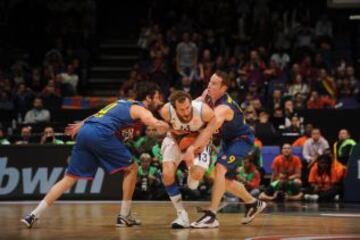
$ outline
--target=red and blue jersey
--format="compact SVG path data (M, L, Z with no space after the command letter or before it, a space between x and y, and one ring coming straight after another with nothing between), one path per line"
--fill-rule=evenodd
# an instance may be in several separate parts
M253 142L255 138L253 132L248 124L247 125L242 111L239 105L226 93L224 96L217 100L214 104L209 104L214 108L220 105L226 105L230 107L234 113L234 118L230 121L225 121L219 130L219 136L224 142L229 142L242 139L246 141Z
M84 123L91 124L97 124L110 131L123 141L126 141L133 138L134 134L137 130L141 128L141 124L139 120L132 120L130 113L130 107L135 104L138 105L143 106L143 103L136 101L127 100L121 99L108 105L92 116L87 119Z

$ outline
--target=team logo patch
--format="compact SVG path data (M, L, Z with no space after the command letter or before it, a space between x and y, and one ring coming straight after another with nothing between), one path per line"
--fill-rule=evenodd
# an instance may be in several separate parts
M233 163L236 159L237 158L233 155L231 155L228 160L227 163L229 164Z
M226 155L222 155L221 159L224 160L228 159L227 158L227 156Z

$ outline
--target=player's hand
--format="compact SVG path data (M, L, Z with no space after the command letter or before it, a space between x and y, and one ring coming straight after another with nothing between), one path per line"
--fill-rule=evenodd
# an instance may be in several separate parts
M82 125L83 125L82 122L80 122L78 123L70 124L69 123L65 129L65 134L69 136L73 139L74 139L76 135L79 131Z
M159 120L156 127L158 132L160 135L164 134L170 129L169 124L163 121Z
M193 146L189 146L186 151L187 152L183 153L182 158L186 163L187 166L190 167L193 165L193 160L195 157L195 148Z
M183 130L179 130L171 129L170 132L175 135L182 135L190 133L188 132L190 131Z

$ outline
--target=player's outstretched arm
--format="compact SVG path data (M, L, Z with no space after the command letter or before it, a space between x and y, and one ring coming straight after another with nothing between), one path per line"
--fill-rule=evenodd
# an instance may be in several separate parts
M216 107L214 111L214 116L211 120L207 125L205 129L201 131L201 132L193 144L188 148L186 152L183 156L184 161L190 161L194 158L194 154L198 149L202 149L203 148L209 143L210 139L217 129L219 129L226 120L231 118L233 114L232 110L227 106L225 105L221 105L217 107Z
M169 128L169 126L166 122L159 120L153 116L153 115L150 111L143 107L138 105L133 105L130 110L130 114L132 118L132 119L137 120L135 119L140 119L145 125L155 127L161 135L167 132Z

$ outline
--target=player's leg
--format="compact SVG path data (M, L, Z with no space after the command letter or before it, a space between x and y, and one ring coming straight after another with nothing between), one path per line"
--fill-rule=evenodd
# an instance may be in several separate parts
M117 227L123 227L128 226L139 225L142 223L137 219L135 219L131 214L131 209L132 199L136 183L136 181L138 166L128 148L115 136L112 134L110 135L99 135L99 141L98 145L94 150L94 152L98 158L101 165L111 174L121 171L124 171L124 176L122 186L122 200L121 204L120 211L117 217L116 224Z
M132 220L126 225L140 225L141 223L140 221L132 217L130 213L132 200L135 188L137 175L138 166L137 163L134 163L128 167L124 169L124 176L122 186L122 201L119 218L120 217L129 218L129 220ZM125 225L121 224L122 220L118 221L117 226L123 226ZM129 224L129 223L133 223L134 224Z
M77 138L77 142L74 146L71 155L71 159L68 167L66 171L66 175L49 190L45 197L31 213L21 220L28 228L31 228L36 221L44 211L56 201L65 192L69 189L76 183L79 178L92 179L96 172L97 168L97 162L95 156L84 148L84 142L88 141L89 137L86 131L81 130Z
M194 159L194 165L190 167L189 172L187 179L187 184L189 188L193 190L197 189L198 186L200 181L209 167L210 163L210 147L208 147Z
M235 180L236 172L236 168L238 167L242 160L246 158L252 149L251 145L244 141L237 141L229 146L226 156L228 156L228 158L224 164L227 164L228 171L226 174L225 186L226 190L238 197L242 199L245 203L246 210L244 218L242 220L242 224L248 224L254 219L256 215L264 210L266 206L266 203L255 198L247 191L243 184Z
M22 222L29 228L31 228L35 222L39 219L41 214L48 208L66 191L70 188L76 183L77 179L72 177L66 176L64 176L64 178L55 184L46 195L45 197L30 214L26 215L21 221Z
M183 205L182 198L176 179L176 172L178 165L180 161L180 157L181 153L175 141L171 137L166 137L163 141L162 145L161 150L163 156L162 171L163 169L162 175L163 174L162 178L166 191L168 194L171 201L175 208L177 213L177 217L171 224L171 228L182 228L189 227L189 222L188 215Z

